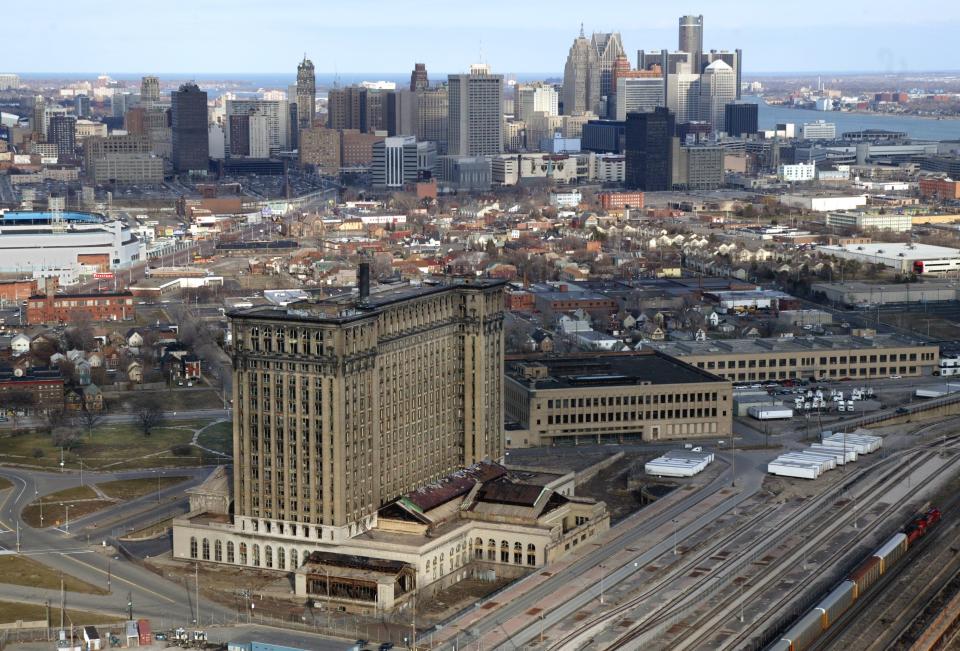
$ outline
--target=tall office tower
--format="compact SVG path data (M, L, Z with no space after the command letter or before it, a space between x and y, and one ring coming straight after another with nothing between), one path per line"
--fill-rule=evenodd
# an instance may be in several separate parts
M643 50L638 50L637 59L637 67L641 70L650 71L654 69L654 66L659 66L662 70L664 74L676 74L685 63L690 68L683 68L688 72L694 71L696 67L691 54L686 52L670 52L666 49L649 51Z
M250 113L231 115L228 118L228 127L225 133L225 150L228 155L232 157L245 157L250 155Z
M371 168L371 182L374 187L383 188L399 188L408 183L416 183L418 176L418 153L416 137L410 136L400 136L398 137L388 137L373 144L373 160Z
M435 142L438 153L442 155L447 153L449 102L448 88L445 84L432 88L424 89L416 93L415 102L415 134L419 142Z
M230 116L258 114L266 117L267 123L268 144L270 156L275 156L281 151L287 151L290 147L290 127L289 123L290 115L288 101L278 100L227 100L226 113L228 124ZM226 144L228 151L233 151L230 130L226 134L228 140Z
M503 454L503 281L477 280L443 285L405 286L369 293L369 272L361 265L358 296L297 302L285 307L255 307L231 314L234 347L234 526L244 531L274 530L338 544L374 525L377 509L390 500L479 461L500 459Z
M158 103L160 100L160 84L159 79L155 76L143 76L141 82L141 103L148 104Z
M600 116L607 116L607 99L615 92L613 82L614 68L618 58L624 54L621 37L617 31L610 33L593 33L591 39L591 47L595 52L597 64L597 75L599 79L599 97L595 105L589 108Z
M740 90L742 77L742 50L738 49L732 51L722 50L720 51L714 50L701 54L700 70L703 70L712 63L719 60L723 61L734 70L736 78L737 99L741 98Z
M72 116L56 115L50 118L48 127L47 142L57 145L58 157L62 159L66 158L70 159L74 158L76 153L75 149L76 145L75 140L76 118Z
M296 102L288 102L288 124L289 128L288 141L289 150L296 150L299 145L299 120L298 107Z
M549 116L555 116L559 114L559 96L555 88L551 85L537 82L539 83L516 86L515 111L515 118L522 121L530 120L535 112L543 113Z
M366 95L367 89L359 86L351 86L343 88L333 88L328 93L328 118L327 127L334 129L355 129L360 130L365 120Z
M677 123L693 122L700 119L700 74L689 73L689 65L681 64L678 68L682 72L666 75L666 105L675 116Z
M617 120L625 120L628 113L635 112L648 112L665 105L664 91L662 79L654 77L640 78L628 78L617 79L617 90L615 96L615 108L613 117Z
M429 84L428 72L424 63L415 63L414 69L411 73L410 90L414 92L428 88Z
M405 88L385 92L384 127L387 131L389 136L399 136L414 135L416 131L416 93Z
M687 52L693 55L692 59L698 66L703 52L703 16L684 15L679 18L679 45L678 49L683 52ZM693 72L701 71L698 69Z
M393 90L377 88L364 88L365 92L360 95L361 101L361 115L360 130L365 133L371 133L387 129L386 108L386 95Z
M725 129L728 135L736 137L758 133L758 105L751 102L733 102L727 104L725 108Z
M78 119L88 118L90 115L90 97L84 94L75 95L74 102L75 114Z
M489 66L485 64L473 64L469 74L454 74L448 76L449 104L447 154L459 156L488 156L502 153L503 147L503 76L491 74Z
M562 94L563 106L563 114L568 115L573 115L585 113L594 110L600 99L600 79L598 74L599 66L595 49L586 38L581 25L580 34L574 41L569 51L565 66Z
M263 159L270 158L271 152L270 123L269 117L259 112L252 112L249 116L248 120L249 124L249 154L250 158L259 158Z
M309 128L313 126L316 115L316 82L314 64L304 56L302 62L297 66L296 96L295 100L297 108L297 122L299 129Z
M734 70L722 60L717 60L707 66L700 78L700 119L711 124L714 132L721 132L725 125L725 106L736 99L736 78Z
M321 127L312 127L301 132L299 155L299 164L313 166L319 175L336 177L340 172L341 144L341 137L338 131Z
M128 107L133 104L132 100L132 96L129 92L125 92L122 88L114 88L110 98L111 112L113 117L118 118L122 118Z
M179 90L171 92L172 161L174 170L179 173L190 172L207 172L209 165L208 116L207 111L207 93L200 90L196 84L188 83L180 86Z
M661 191L670 190L672 186L672 162L673 136L675 128L673 113L668 108L658 107L651 113L631 113L627 115L625 130L626 185L631 188L647 191Z
M32 133L37 136L44 137L46 128L46 103L43 95L35 95L33 103L33 108L30 123Z

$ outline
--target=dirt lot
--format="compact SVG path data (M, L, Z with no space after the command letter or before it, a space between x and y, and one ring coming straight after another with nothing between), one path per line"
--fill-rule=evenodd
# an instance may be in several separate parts
M470 605L510 584L514 580L501 578L492 582L487 582L474 579L468 579L460 582L428 598L418 601L418 618L422 617L425 625L442 621Z

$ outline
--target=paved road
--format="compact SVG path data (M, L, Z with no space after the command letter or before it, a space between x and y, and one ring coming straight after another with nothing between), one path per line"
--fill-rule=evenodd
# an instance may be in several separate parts
M95 585L111 588L110 595L68 595L68 606L118 613L126 612L128 592L133 599L135 615L189 624L196 616L195 591L191 584L179 584L160 577L147 570L120 557L116 559L100 552L96 546L96 538L91 537L92 546L86 544L86 526L98 531L91 521L95 515L71 523L70 535L58 528L33 529L20 522L20 510L37 496L79 484L79 477L70 474L36 472L2 468L0 474L13 482L15 486L0 497L0 553L14 553L17 546L17 525L21 552L35 557L44 564ZM0 596L39 604L48 599L59 602L59 595L56 591L0 585ZM234 621L237 613L201 597L199 611L202 624L211 620L223 622ZM130 471L114 473L85 473L85 481L98 482L149 475ZM144 507L140 501L155 498L155 494L120 507L118 513ZM191 469L183 472L198 480L200 471Z

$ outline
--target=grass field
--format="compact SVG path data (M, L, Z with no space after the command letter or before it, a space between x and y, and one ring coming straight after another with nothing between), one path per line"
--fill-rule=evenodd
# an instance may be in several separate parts
M12 623L19 620L26 621L44 621L47 616L47 610L45 606L39 605L0 601L0 623ZM65 613L67 622L72 622L77 626L89 624L105 624L123 621L121 617L70 609L66 609ZM50 610L51 625L58 626L60 621L60 609L52 606Z
M111 470L163 467L190 467L214 462L194 447L187 456L176 456L169 451L172 446L188 444L191 440L194 431L201 428L211 421L185 421L168 421L162 426L154 429L151 435L146 437L134 423L107 424L95 429L90 437L83 436L79 447L72 451L64 451L64 465L69 470L78 470L82 459L84 469L95 470L106 469ZM52 468L59 468L61 451L48 434L24 434L26 435L0 437L0 463L19 464Z
M111 506L115 502L101 500L69 502L69 501L48 503L44 501L42 505L36 502L30 504L22 512L22 519L30 526L35 528L39 527L62 526L66 525L67 515L74 520ZM41 525L41 514L43 519Z
M12 487L12 482L4 477L0 477L0 490L4 490Z
M98 484L99 488L110 497L121 500L130 500L151 493L156 493L160 489L164 489L189 479L189 477L181 476L162 476L158 478L147 478L111 481Z
M217 451L227 455L232 455L233 451L233 427L232 422L220 422L212 425L203 430L198 438L198 444L209 449Z
M10 584L45 589L54 589L59 590L61 576L59 572L26 556L10 554L0 556L0 582ZM69 575L63 574L64 589L69 592L103 595L107 593L106 589L92 585Z
M93 489L88 486L77 486L45 495L39 499L44 503L60 502L69 501L95 499L99 496Z

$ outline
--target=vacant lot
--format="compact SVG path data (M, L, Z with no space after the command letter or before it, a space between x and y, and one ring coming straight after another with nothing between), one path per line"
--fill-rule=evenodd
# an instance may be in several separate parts
M41 605L17 603L0 601L0 623L12 623L19 620L26 621L46 621L47 613L46 607ZM96 624L102 624L123 621L119 617L84 611L67 609L65 613L67 621L79 626L89 623ZM60 623L60 608L50 607L50 623L55 626Z
M180 483L186 481L190 477L178 476L161 476L157 478L147 478L111 481L98 484L99 488L107 495L112 498L125 501L137 498Z
M4 477L0 477L0 490L4 490L12 487L12 482Z
M0 582L10 584L45 589L60 589L61 573L56 570L24 556L11 554L0 556ZM106 590L77 579L69 575L63 574L64 589L69 592L75 592L89 594L107 594Z
M95 429L90 437L83 435L76 449L63 451L64 467L69 470L79 470L81 459L85 470L115 470L160 467L185 467L210 464L217 462L196 448L184 448L186 454L176 455L170 451L175 446L187 446L196 432L211 421L169 421L147 436L133 423L106 424ZM61 451L50 434L39 434L10 435L0 438L0 463L6 463L55 468L60 467Z
M232 455L233 449L233 423L228 421L215 423L202 431L199 436L197 441L200 446L228 455Z

